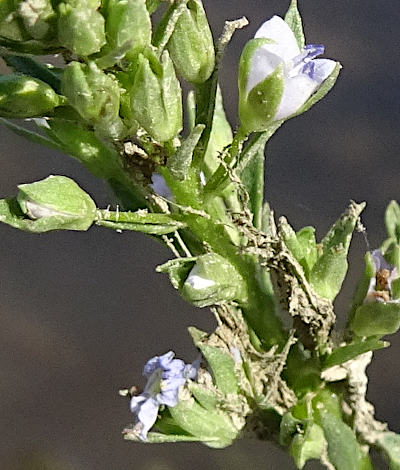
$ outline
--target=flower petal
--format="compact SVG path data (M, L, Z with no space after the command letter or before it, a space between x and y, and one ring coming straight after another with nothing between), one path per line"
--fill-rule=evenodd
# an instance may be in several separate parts
M265 49L279 57L286 62L292 59L301 53L294 34L288 24L283 19L278 16L274 16L269 20L267 21L259 28L254 37L257 38L265 38L272 39L276 43L262 46Z
M137 414L138 421L142 424L141 428L140 435L142 439L146 439L147 433L154 424L157 419L159 405L156 400L152 398L148 398L141 406L139 411Z
M336 61L328 59L315 59L309 62L309 64L313 64L313 68L310 78L317 82L318 85L322 84L323 81L325 81L335 68L337 63Z
M132 413L137 413L142 403L147 399L145 396L141 395L137 396L133 396L131 399L130 404L130 409Z
M285 77L285 82L283 95L277 111L274 120L279 120L288 117L297 111L307 100L318 87L318 83L310 78L307 74L302 74L292 77Z
M254 53L251 59L250 71L247 79L246 90L247 93L251 91L256 85L264 80L268 76L282 63L282 59L278 56L263 47L259 47Z

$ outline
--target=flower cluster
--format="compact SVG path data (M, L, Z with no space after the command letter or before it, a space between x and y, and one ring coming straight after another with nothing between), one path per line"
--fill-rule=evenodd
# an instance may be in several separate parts
M185 364L181 359L174 359L174 352L170 351L161 356L156 356L150 359L144 366L143 374L147 379L147 383L142 393L131 398L130 406L131 410L136 416L137 421L135 425L135 429L142 440L146 440L147 434L157 419L158 411L161 405L165 405L173 408L179 402L179 390L185 383L187 379L196 379L200 361L196 361L192 364Z

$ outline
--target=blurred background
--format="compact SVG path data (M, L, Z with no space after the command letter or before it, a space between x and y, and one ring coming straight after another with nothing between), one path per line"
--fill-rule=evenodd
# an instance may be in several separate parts
M120 430L132 421L127 400L118 396L118 389L134 384L143 385L141 369L148 358L173 349L180 358L191 361L196 354L185 328L192 324L206 330L213 329L214 322L209 310L195 310L178 297L165 276L155 273L155 267L168 259L168 251L144 235L132 233L120 234L95 227L86 233L62 232L38 235L25 234L1 224L0 327L0 468L6 470L179 470L189 468L193 470L236 470L246 467L267 470L295 468L288 456L270 444L253 441L240 441L226 450L212 450L197 444L143 445L123 441ZM337 85L325 99L304 115L286 123L268 144L266 195L278 215L285 215L296 229L306 225L315 225L320 238L352 199L369 203L363 217L371 249L377 247L384 237L383 218L385 207L391 199L400 199L399 117L400 91L400 10L398 0L300 0L308 43L324 43L327 57L340 60L344 67ZM17 184L35 181L52 174L62 174L73 178L94 197L99 206L116 203L108 189L71 158L29 143L0 126L0 197L16 194ZM234 19L244 15L251 21L248 27L236 33L225 57L221 77L224 99L232 125L236 125L237 90L236 86L238 57L245 42L251 38L262 22L275 14L284 15L290 0L203 0L216 38L220 34L225 19ZM389 422L393 430L399 432L400 366L400 336L392 336L390 349L376 352L374 362L369 368L369 398L375 403L377 418ZM350 255L351 266L343 293L336 303L338 314L344 314L362 267L362 258L367 247L363 236L357 234ZM305 469L320 469L319 464L309 463Z

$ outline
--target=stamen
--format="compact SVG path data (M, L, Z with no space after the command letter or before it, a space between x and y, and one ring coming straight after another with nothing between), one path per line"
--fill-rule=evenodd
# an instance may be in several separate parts
M325 49L324 45L318 44L309 44L304 47L304 51L306 52L306 59L313 59L317 57L318 56L323 54Z

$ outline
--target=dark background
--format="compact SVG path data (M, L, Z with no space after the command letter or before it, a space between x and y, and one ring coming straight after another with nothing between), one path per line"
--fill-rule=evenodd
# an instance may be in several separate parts
M146 359L171 349L188 362L196 356L186 330L189 324L210 330L214 324L209 310L195 310L181 300L163 275L155 273L155 266L169 259L168 251L142 234L128 233L119 234L95 227L87 233L62 232L39 235L26 234L0 225L1 247L0 290L1 294L0 363L0 468L7 470L125 470L238 469L245 467L267 470L295 468L288 456L268 443L240 441L226 450L214 450L195 444L152 446L123 442L121 429L132 420L127 401L118 396L118 388L142 383L141 370ZM399 34L400 11L398 0L301 0L301 6L308 43L325 43L327 57L340 60L345 67L333 91L308 113L285 124L268 145L266 195L278 215L285 214L297 230L305 225L315 225L320 238L352 199L368 203L363 219L372 249L384 238L383 217L385 207L391 199L400 199L399 174ZM95 198L99 206L116 203L110 191L70 158L27 142L0 127L0 197L15 194L17 184L39 180L50 174L62 174L72 177ZM247 15L251 26L237 32L225 57L222 81L225 100L231 121L235 125L237 96L236 85L237 62L244 43L251 38L260 24L274 14L284 15L289 1L204 0L215 36L220 33L224 20ZM377 352L368 372L370 377L369 398L375 403L378 418L389 422L392 429L399 432L400 364L400 338L393 335L391 349ZM337 302L338 314L345 312L353 288L362 268L361 260L366 247L363 237L356 234L350 257L352 264L343 293ZM318 469L320 465L312 463L306 469Z

